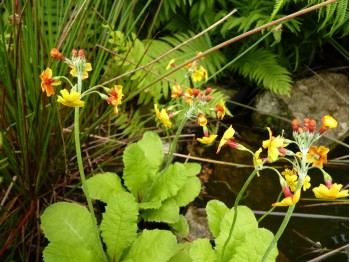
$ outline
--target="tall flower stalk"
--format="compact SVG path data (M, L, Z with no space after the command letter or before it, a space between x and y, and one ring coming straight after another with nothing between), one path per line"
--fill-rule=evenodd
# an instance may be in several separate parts
M100 233L96 218L92 201L88 188L85 175L81 150L80 137L80 107L84 106L85 102L81 100L84 96L93 93L98 93L102 98L115 107L113 112L118 113L117 106L121 104L121 100L123 96L122 91L122 87L118 86L111 89L104 88L109 94L109 96L94 90L100 86L95 86L83 92L83 80L88 78L88 72L92 70L91 64L86 62L84 50L79 50L79 52L73 49L71 60L65 57L55 48L51 50L50 54L52 58L60 60L67 64L71 69L70 73L72 76L77 78L77 84L73 85L66 77L60 76L52 77L52 70L48 67L40 76L42 82L41 87L43 92L46 92L47 96L55 95L55 91L54 86L57 86L61 84L61 79L66 80L69 84L71 88L70 90L64 89L60 90L60 95L57 96L57 101L67 107L74 107L74 136L77 161L82 187L88 206L89 211L96 236L96 239L99 239L99 247L103 256L104 261L107 261L100 238Z

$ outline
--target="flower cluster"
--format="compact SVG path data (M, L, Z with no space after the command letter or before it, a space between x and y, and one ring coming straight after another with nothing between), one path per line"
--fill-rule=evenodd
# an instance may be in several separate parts
M200 61L201 60L197 59L192 62L188 63L184 68L185 71L186 69L186 73L185 77L191 77L192 81L196 83L197 82L199 82L203 80L206 81L208 80L208 74L206 69L201 65L200 66ZM171 68L172 67L176 67L175 59L171 59L168 64L166 68L167 70ZM201 54L202 53L197 51L196 54L197 56ZM203 57L200 59L202 60L205 58Z
M262 142L262 147L254 153L242 145L233 141L235 130L230 126L223 135L218 147L217 153L221 150L222 146L227 145L233 148L250 152L252 154L254 167L259 177L259 171L266 169L273 169L278 175L284 197L281 201L273 204L273 206L288 206L295 205L300 199L301 190L305 191L311 187L310 178L308 171L312 168L318 168L323 174L325 183L312 189L316 197L330 199L340 198L348 196L349 190L342 190L343 185L335 183L333 185L331 176L323 170L323 164L327 162L327 154L330 150L323 146L318 147L313 145L328 129L337 127L337 121L329 115L322 117L321 126L317 131L317 124L315 120L306 118L303 121L303 126L299 125L299 120L293 119L292 124L294 141L287 139L282 136L273 136L270 128L267 128L269 135L269 139ZM284 159L293 165L292 169L286 169L281 173L273 167L267 166L264 164L273 162L279 159ZM297 145L300 151L295 153L285 148L292 143ZM260 154L263 149L267 149L267 158L260 158ZM292 156L292 159L286 158L286 156Z
M196 139L203 144L210 144L214 142L217 136L214 134L210 134L208 127L208 117L203 111L215 111L218 119L223 119L226 113L228 112L224 101L220 101L219 103L215 104L215 107L211 107L210 103L213 99L211 94L213 93L213 89L209 87L202 91L200 89L196 89L188 88L184 89L178 84L172 85L172 90L171 97L174 99L183 99L184 103L187 105L185 111L186 111L185 118L195 118L198 125L203 128L204 137ZM159 112L158 105L154 104L157 119L161 121L164 126L169 128L172 127L172 122L169 120L179 113L179 110L172 113L167 113L171 110L162 109ZM175 107L170 107L171 109Z
M50 56L67 64L70 69L71 67L70 74L78 79L77 85L72 85L70 81L64 76L60 76L52 77L52 70L48 68L40 74L42 91L46 93L48 97L55 94L54 86L61 85L61 79L67 80L71 87L70 92L66 89L59 90L61 95L57 95L57 102L69 107L84 107L85 102L80 99L88 94L95 92L97 93L110 104L114 106L114 113L118 115L118 107L121 103L122 97L124 96L122 92L122 86L116 85L110 89L102 87L108 92L109 96L93 90L100 86L93 87L83 93L82 86L82 80L89 78L89 73L92 69L91 63L86 62L85 51L82 49L78 51L74 49L72 51L72 57L69 59L61 54L58 49L54 48L50 52Z
M208 116L213 110L216 114L217 118L222 120L226 114L230 115L230 113L227 109L224 101L215 98L214 90L210 87L206 87L204 91L199 88L184 87L177 83L175 83L171 88L171 97L176 105L168 107L168 109L163 108L160 110L156 104L154 105L156 117L164 126L168 128L172 127L171 119L181 112L185 112L185 119L196 119L197 124L203 129L204 136L196 140L203 144L212 144L218 135L209 132L208 123ZM207 72L200 62L203 58L197 59L187 64L183 68L186 72L185 78L190 77L193 83L208 80L208 74ZM171 59L168 64L167 68L176 67L175 59ZM197 51L196 56L200 55L201 53ZM179 106L183 107L179 110L178 110Z

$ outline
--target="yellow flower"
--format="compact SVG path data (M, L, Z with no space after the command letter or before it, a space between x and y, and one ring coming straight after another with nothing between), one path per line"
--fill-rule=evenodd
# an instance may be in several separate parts
M284 177L285 175L285 179L287 183L287 184L293 192L297 189L296 188L298 181L298 177L296 173L296 172L287 168L282 172L281 173Z
M303 183L303 190L306 191L306 189L310 188L311 186L310 180L311 180L310 176L305 176Z
M85 69L83 75L82 79L84 79L88 78L88 71L91 71L92 69L91 63L86 63ZM70 74L74 77L77 77L77 71L75 67L73 67L71 71L70 70Z
M322 126L324 126L328 128L336 128L338 123L337 122L334 118L328 115L327 115L323 117L322 120Z
M156 112L156 116L165 126L170 128L172 125L171 121L170 120L169 115L167 114L165 109L163 109L160 111L158 110L157 105L158 104L154 104L155 112Z
M71 107L83 107L85 102L81 100L80 99L80 95L77 91L73 90L69 94L68 90L64 89L59 92L63 95L62 96L58 95L58 102L61 103L66 106Z
M275 137L272 136L272 132L270 128L268 127L267 127L269 134L269 140L267 140L263 141L263 148L268 148L268 161L271 162L276 161L279 155L280 155L279 148L287 146L287 144L284 144L284 140L283 138L279 136Z
M193 101L192 98L194 94L194 93L193 89L192 89L188 87L185 92L184 97L185 101L188 103L192 104Z
M109 95L111 96L105 100L114 106L114 113L117 114L118 114L118 104L119 106L122 102L121 101L123 96L124 96L122 92L123 87L120 85L115 85L111 90Z
M208 74L206 69L205 69L201 66L200 65L200 70L202 73L202 75L205 81L209 80L208 79Z
M294 205L299 201L300 197L300 190L297 191L293 194L295 195L291 195L284 198L281 202L277 202L271 205L274 206L290 206Z
M318 149L316 146L312 146L306 156L306 161L308 162L312 162L313 164L313 166L317 166L318 167L323 168L323 163L326 163L327 161L327 154L330 150L330 149L323 146L320 146Z
M171 59L168 64L166 68L166 70L168 70L172 67L176 66L175 63L176 59Z
M183 95L184 93L181 86L178 84L176 84L172 86L173 93L172 91L171 96L173 98L177 98Z
M203 144L209 144L214 143L212 142L216 139L217 135L211 135L208 137L205 136L201 138L197 138L197 142L198 141Z
M198 121L197 121L200 126L206 126L207 124L207 118L201 113L200 112L198 119Z
M234 136L235 131L232 127L232 124L225 132L221 140L220 141L218 148L216 153L218 153L221 149L222 146L226 144L227 140L229 140L233 139L233 134Z
M254 157L253 161L254 167L255 169L259 168L263 161L262 160L260 157L260 153L262 152L262 148L260 148L254 153ZM257 172L257 176L260 176L259 172Z
M220 103L221 104L216 104L215 109L215 110L217 113L217 117L222 120L225 115L226 111L225 103L222 99Z
M348 195L349 190L342 190L340 189L344 186L341 184L333 183L335 184L332 184L330 188L329 188L323 184L320 184L319 187L316 187L312 189L316 197L316 198L327 199L331 199L342 198L348 196L349 194Z
M287 175L286 177L285 175L286 182L290 188L293 193L296 189L296 188L298 181L298 176L296 175Z
M45 90L48 97L55 93L54 90L53 86L59 85L62 83L59 81L55 81L52 77L52 70L49 68L48 67L45 71L44 70L40 76L40 77L42 81L41 86L43 92L45 92Z
M195 70L192 74L192 80L195 82L197 82L201 81L202 77L202 73L201 71L197 69L198 70Z

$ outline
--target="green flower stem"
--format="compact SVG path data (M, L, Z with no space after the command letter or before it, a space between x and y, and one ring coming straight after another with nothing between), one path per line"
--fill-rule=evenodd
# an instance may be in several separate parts
M70 85L72 89L74 86L68 78L64 76L61 76L59 77L65 79Z
M254 170L248 178L243 186L240 191L236 198L234 205L234 214L233 219L228 236L223 246L223 249L222 249L220 261L223 261L225 251L229 242L229 241L231 238L235 224L237 219L238 213L237 208L238 210L238 205L244 193L249 185L251 181L254 177L257 174L258 170Z
M79 107L75 107L74 124L74 129L75 143L77 159L80 176L81 177L82 187L86 197L88 205L91 215L94 224L96 224L96 220L95 218L94 211L91 198L89 194L86 182L86 177L85 177L83 165L81 151L79 125Z
M187 121L187 116L190 115L188 111L187 115L186 113L183 118L182 118L180 123L178 127L177 126L177 131L175 135L174 139L170 146L168 154L168 157L166 165L164 169L165 170L168 168L171 163L173 159L173 155L175 151L177 144L179 138L185 125Z
M296 205L291 205L288 209L286 214L278 230L270 244L263 257L261 261L264 262L277 243L277 242L283 233L285 229L288 224L294 210L295 206ZM306 161L306 155L308 150L301 150L302 152L302 156L300 164L300 167L298 167L298 171L299 177L297 186L295 192L299 190L301 190L303 183L304 179L307 175L308 165Z
M291 217L295 207L295 205L293 205L288 208L286 215L283 220L278 230L270 244L263 257L261 261L264 262L268 257L271 251L274 249L277 242L283 233Z
M94 229L95 229L95 233L99 243L101 251L101 254L103 254L105 262L107 259L104 252L102 244L100 240L100 235L98 227L91 198L88 189L86 182L86 179L84 171L81 151L79 123L79 118L80 116L79 111L79 107L75 107L74 118L74 132L75 144L78 167L82 184L82 186L88 205ZM80 77L78 77L78 90L81 91L82 85L82 81Z

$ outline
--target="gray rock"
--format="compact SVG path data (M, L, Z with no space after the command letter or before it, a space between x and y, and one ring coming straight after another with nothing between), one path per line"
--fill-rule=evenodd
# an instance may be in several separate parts
M331 146L333 142L331 139L342 140L348 136L349 128L349 81L346 75L335 73L320 73L308 78L296 81L293 86L290 96L283 96L275 94L269 91L266 91L257 97L255 105L257 112L253 114L253 123L260 127L264 127L269 126L277 132L286 131L286 137L291 135L291 120L297 118L302 122L304 118L315 119L319 129L322 117L326 115L330 115L335 118L338 122L337 128L327 131L326 135L319 140L317 144L321 144L327 146ZM280 118L271 117L271 115L279 116Z
M198 208L194 206L190 205L189 206L185 216L188 222L190 231L189 235L187 239L191 241L193 241L198 238L204 238L213 239L213 237L209 229L208 222L205 210L204 208Z

